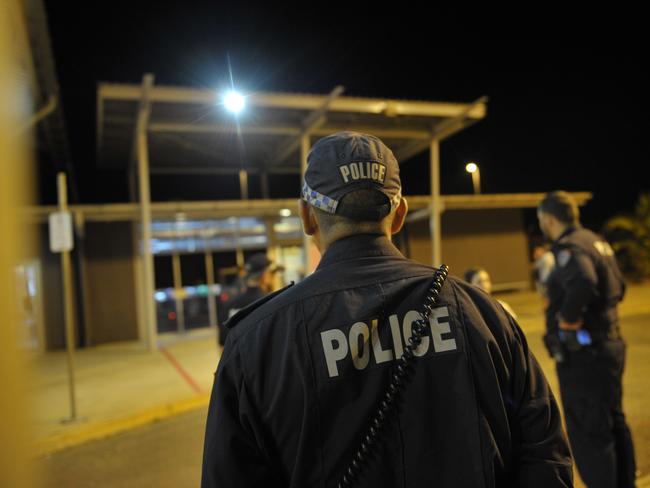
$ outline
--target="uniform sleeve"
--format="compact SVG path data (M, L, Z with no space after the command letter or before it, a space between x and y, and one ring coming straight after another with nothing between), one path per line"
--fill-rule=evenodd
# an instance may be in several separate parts
M512 422L514 482L512 486L539 487L573 487L572 462L568 442L564 433L558 406L540 366L528 347L524 334L512 318L507 317L514 332L512 346L513 374L511 383L514 407L511 413Z
M201 488L254 487L267 485L272 476L270 472L270 464L262 453L255 434L256 414L246 388L239 352L236 344L229 343L225 355L220 362L213 387L206 426Z
M564 291L564 298L559 313L561 318L567 322L574 323L582 319L583 314L588 305L597 295L597 284L598 280L594 264L589 256L581 252L567 249L560 252L563 253L569 253L564 264L561 259L558 260L559 270L559 275Z

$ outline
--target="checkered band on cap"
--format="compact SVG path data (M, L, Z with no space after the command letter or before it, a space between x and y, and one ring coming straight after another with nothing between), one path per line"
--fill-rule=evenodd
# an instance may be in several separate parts
M306 182L304 181L302 191L302 198L311 205L331 214L335 214L339 203L339 201L324 195L310 188ZM399 204L402 197L401 191L399 192L390 200L391 210L394 210Z
M302 190L302 198L311 205L315 207L328 213L335 214L339 202L329 197L319 193L311 189L305 181Z

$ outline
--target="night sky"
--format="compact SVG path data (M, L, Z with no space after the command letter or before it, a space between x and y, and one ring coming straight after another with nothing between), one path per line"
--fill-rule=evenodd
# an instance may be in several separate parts
M595 198L582 212L587 225L597 228L611 215L632 210L639 193L650 189L646 168L650 162L647 115L649 110L647 56L639 42L613 34L620 27L635 29L627 19L603 11L598 19L576 15L555 24L555 16L523 14L517 22L491 20L501 18L499 12L475 12L471 19L437 10L428 13L420 9L387 11L368 4L363 15L329 4L308 3L309 12L276 5L262 9L251 4L229 5L223 2L95 2L70 9L69 2L45 1L79 194L81 202L110 202L127 200L126 175L98 169L95 160L96 83L101 81L140 83L144 72L155 73L156 83L218 88L227 84L229 57L235 81L242 91L273 91L326 94L339 84L346 86L345 95L403 99L470 102L485 94L490 98L487 118L442 144L441 185L443 194L472 193L471 179L463 168L469 159L480 163L483 193L542 192L557 189L594 192ZM428 193L428 155L402 165L405 194ZM53 203L55 163L42 163L41 192L43 203ZM553 37L560 31L573 30L575 22L592 26L587 33L576 36L580 43L563 42ZM503 25L517 24L519 32L506 32ZM163 184L156 193L162 200L167 190ZM537 40L523 39L535 33ZM202 190L209 197L210 187Z

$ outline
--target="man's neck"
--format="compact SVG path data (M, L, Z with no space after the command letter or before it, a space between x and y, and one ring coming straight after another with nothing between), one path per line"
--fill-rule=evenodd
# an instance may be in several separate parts
M560 225L559 225L555 232L555 234L553 237L553 241L557 241L559 238L563 236L568 229L572 227L571 225L566 224L562 224Z
M377 230L372 232L358 232L354 233L346 232L330 232L328 235L320 234L320 241L319 250L322 256L324 255L328 248L335 242L342 239L356 235L363 234L374 234L386 236L389 240L393 240L390 232Z

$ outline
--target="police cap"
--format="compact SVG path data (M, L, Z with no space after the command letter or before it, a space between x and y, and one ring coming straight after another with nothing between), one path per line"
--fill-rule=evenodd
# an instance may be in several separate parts
M378 138L372 135L347 131L333 134L323 138L316 142L309 153L301 197L309 204L327 213L341 215L357 221L377 221L382 219L398 206L401 198L401 183L399 173L399 165L392 151ZM375 190L385 197L380 204L368 202L368 205L346 204L344 197L349 193L361 189L370 189Z

